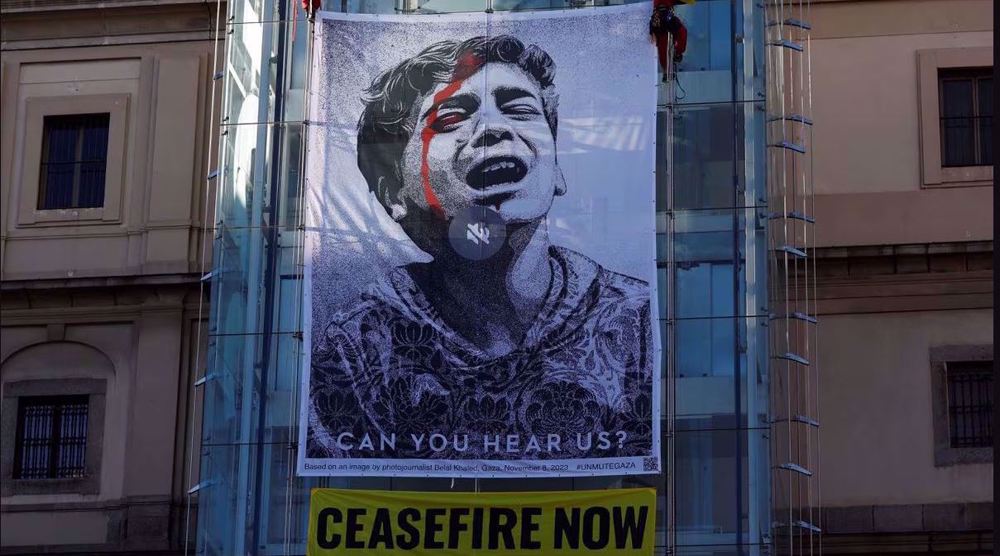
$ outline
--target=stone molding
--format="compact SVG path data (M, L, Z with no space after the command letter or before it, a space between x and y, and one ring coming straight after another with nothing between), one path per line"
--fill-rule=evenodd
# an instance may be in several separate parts
M993 447L953 448L951 444L949 426L947 366L951 362L992 361L994 356L993 345L953 345L949 346L937 346L930 349L931 388L934 438L934 462L936 467L978 463L993 463Z
M179 555L184 554L186 514L188 508L185 502L162 496L133 496L115 500L80 502L8 504L0 505L0 514L67 512L99 512L105 514L108 521L105 544L28 545L0 547L0 555L7 556L37 554L102 554L111 553L119 555L144 554ZM197 521L197 500L191 502L191 529L188 536L193 542L196 537L194 528Z
M809 252L815 263L816 292L797 292L801 297L816 298L817 315L970 309L993 309L993 295L992 242L962 242L952 243L819 248Z
M838 534L887 533L921 533L990 531L993 527L993 504L989 502L883 505L874 505L822 508L821 513L822 518L821 525L824 536Z
M993 510L991 502L961 503L882 505L822 508L822 554L851 554L855 555L943 553L950 554L991 554L993 549ZM784 554L781 536L775 539L776 554Z
M98 494L100 490L101 461L103 452L104 419L106 399L107 381L103 379L78 378L68 379L26 380L4 383L3 404L0 410L0 432L4 439L13 439L17 436L16 432L19 408L18 398L27 396L88 395L88 420L84 476L79 478L51 479L14 479L15 447L13 442L4 442L0 449L0 496L43 494Z

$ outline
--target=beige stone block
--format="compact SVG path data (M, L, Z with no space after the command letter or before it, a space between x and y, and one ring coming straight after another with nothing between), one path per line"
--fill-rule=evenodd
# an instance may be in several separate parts
M136 381L131 400L133 407L142 409L133 413L128 439L128 458L125 476L126 490L130 496L157 495L170 494L174 468L173 452L176 435L178 389L181 364L181 347L182 311L179 305L175 311L158 310L144 314L139 322L138 336L135 352L137 370Z
M871 506L855 506L853 507L828 507L823 509L823 524L826 533L860 533L873 531L873 510Z
M825 314L820 319L821 346L817 360L822 373L819 407L822 423L822 456L820 479L824 505L837 507L858 506L866 504L893 505L945 503L959 500L985 502L991 500L993 488L993 469L988 463L935 468L934 421L931 363L932 348L940 346L992 344L993 310L989 308L976 310L918 311L860 314Z
M896 257L896 265L898 273L922 273L927 272L929 268L928 263L928 258L924 255L914 255L912 256L900 256Z
M72 292L72 305L75 307L93 307L98 308L114 305L114 292L108 288L104 290L92 290L76 291Z
M143 261L144 273L151 273L161 274L168 270L172 272L188 272L190 228L172 228L170 229L155 229L147 231L146 238L145 261Z
M955 531L965 529L965 513L966 507L962 504L928 504L923 506L923 529L931 531Z
M68 277L79 277L101 275L121 275L125 266L124 249L126 240L125 236L100 236L98 237L63 237L8 240L5 261L8 271L4 278L17 279Z
M966 270L966 256L963 254L949 254L947 255L937 255L929 257L929 270L932 272L961 272Z
M881 532L904 532L921 531L922 525L923 506L915 504L906 505L875 506L873 510L874 530Z
M201 60L194 54L183 57L164 56L158 61L157 100L153 131L154 148L152 157L148 206L149 222L154 223L160 221L183 222L192 220L192 194L195 182L196 138Z
M40 545L91 544L103 543L107 539L108 515L99 511L77 511L71 512L44 511L40 512L4 512L0 521L0 532L5 547Z
M129 79L139 79L140 62L138 58L122 60L100 60L51 63L25 64L21 66L20 79L21 84L38 83L54 83L84 81L99 81Z
M923 190L908 192L895 192L817 195L815 199L816 218L821 224L816 227L816 242L819 247L981 241L992 237L993 216L992 211L992 189L987 187L959 188Z

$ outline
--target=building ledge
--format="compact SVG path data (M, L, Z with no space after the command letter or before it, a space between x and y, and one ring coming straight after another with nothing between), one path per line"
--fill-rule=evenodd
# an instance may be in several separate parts
M972 532L895 533L839 534L822 534L822 553L826 555L872 555L895 554L909 555L920 554L993 554L994 537L992 529ZM783 551L780 547L781 538L776 539L777 554L788 554L787 549Z
M198 283L201 275L188 273L186 274L173 274L130 276L89 277L49 279L0 280L0 292L6 293L21 292L36 290L54 290L133 287L140 286L155 286L184 285Z
M816 276L819 283L831 278L880 276L908 274L985 271L992 270L992 258L993 246L991 241L960 242L895 245L817 248L812 254L816 261Z
M844 507L827 507L822 509L822 526L824 537L834 534L971 532L993 530L993 507L991 502L959 502L955 503L852 506Z
M87 9L129 8L135 7L198 4L216 4L216 0L0 0L0 13L6 14L23 13L34 13L56 11L65 11Z
M991 502L953 503L851 506L845 507L830 507L801 511L817 518L823 534L810 537L805 534L797 534L790 540L786 529L776 528L772 544L776 555L789 554L789 546L801 547L810 542L815 549L821 543L823 555L848 554L859 555L945 553L950 554L987 554L992 552L994 542L993 525L993 510ZM776 509L775 516L789 510Z

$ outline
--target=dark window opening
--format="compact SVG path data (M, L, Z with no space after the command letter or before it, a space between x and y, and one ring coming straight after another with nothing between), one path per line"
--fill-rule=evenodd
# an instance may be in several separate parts
M976 361L974 362L948 362L946 368L947 378L950 443L953 448L988 447L992 446L992 416L993 376L992 361Z
M85 471L85 459L88 425L88 395L78 396L55 396L23 397L18 400L17 431L15 450L14 479L51 479L84 477Z
M42 210L103 207L104 200L110 113L50 116L44 116L43 142L41 160L38 208Z
M977 68L975 69L949 70L939 72L940 98L940 113L942 165L948 167L992 165L992 68Z

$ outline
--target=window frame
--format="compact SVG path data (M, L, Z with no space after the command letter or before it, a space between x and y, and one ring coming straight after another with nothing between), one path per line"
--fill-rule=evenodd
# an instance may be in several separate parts
M130 94L113 94L49 97L31 97L26 100L26 113L21 188L18 211L18 226L61 223L76 224L91 222L98 223L120 223L122 199L122 192L126 155L126 132ZM95 113L109 113L109 125L103 206L90 208L38 209L38 203L41 186L41 167L45 117L81 115Z
M43 117L42 148L40 158L39 193L36 206L39 210L94 208L103 208L104 192L107 179L107 137L105 141L103 159L82 160L87 137L85 132L86 122L85 118L99 118L103 121L106 135L110 133L110 114L105 112L91 114L75 115L47 115ZM100 188L100 206L94 207L69 206L65 207L42 207L43 201L48 195L48 177L53 174L53 167L57 165L72 164L71 204L80 204L80 200L84 192L83 187L84 165L91 163L104 163L101 169L102 177ZM50 160L53 133L56 127L72 129L76 136L74 146L73 160Z
M62 440L61 431L65 414L65 408L72 405L86 404L88 420L85 431L89 429L89 395L72 395L22 396L17 398L18 413L15 438L13 476L15 480L36 479L54 479L79 478L74 476L64 477L58 476L58 452ZM51 405L55 407L53 418L49 427L48 450L50 452L45 477L23 477L24 471L22 458L25 448L24 427L27 416L26 411L30 405ZM83 474L86 470L86 451L84 448L83 461Z
M942 70L993 68L993 53L991 47L966 47L960 48L917 50L918 106L922 184L923 188L982 186L993 184L993 166L943 166L940 115L940 82L939 75Z
M973 120L972 132L973 136L972 155L975 162L974 166L985 166L989 165L980 160L982 153L982 136L979 121L983 117L980 112L980 97L979 82L984 79L992 79L992 68L975 67L977 68L942 68L938 70L939 92L939 124L942 128L946 118L943 114L945 101L944 94L945 83L951 81L971 81L972 85L971 105L972 114L965 118ZM961 165L947 165L942 159L942 168L964 167ZM945 142L943 136L941 141L942 155L944 160ZM954 116L950 118L964 118L960 116Z
M992 361L950 361L945 363L945 375L947 380L949 421L949 435L950 443L953 448L975 448L992 446L992 437L984 444L955 445L962 440L961 433L956 432L956 422L960 422L964 419L956 419L957 414L972 407L976 407L976 412L989 413L985 423L985 428L992 429L992 411L986 411L980 406L959 403L954 405L956 390L956 386L960 383L976 382L981 375L988 380L993 378ZM986 397L992 396L992 386L987 390ZM985 434L978 436L972 435L975 439L985 438ZM969 390L958 387L959 391L964 390L967 395ZM974 376L975 380L968 380ZM968 402L967 398L961 401Z
M949 363L993 361L993 345L954 345L933 347L930 350L930 356L934 451L934 467L944 467L964 464L993 463L993 447L961 447L955 448L951 446L951 437L947 371Z
M0 406L0 433L3 439L0 446L0 496L51 494L98 494L100 490L100 477L107 381L102 379L79 379L27 380L3 383L3 402ZM51 396L88 396L88 423L83 476L74 478L16 479L16 440L19 436L18 419L20 408L19 398Z

